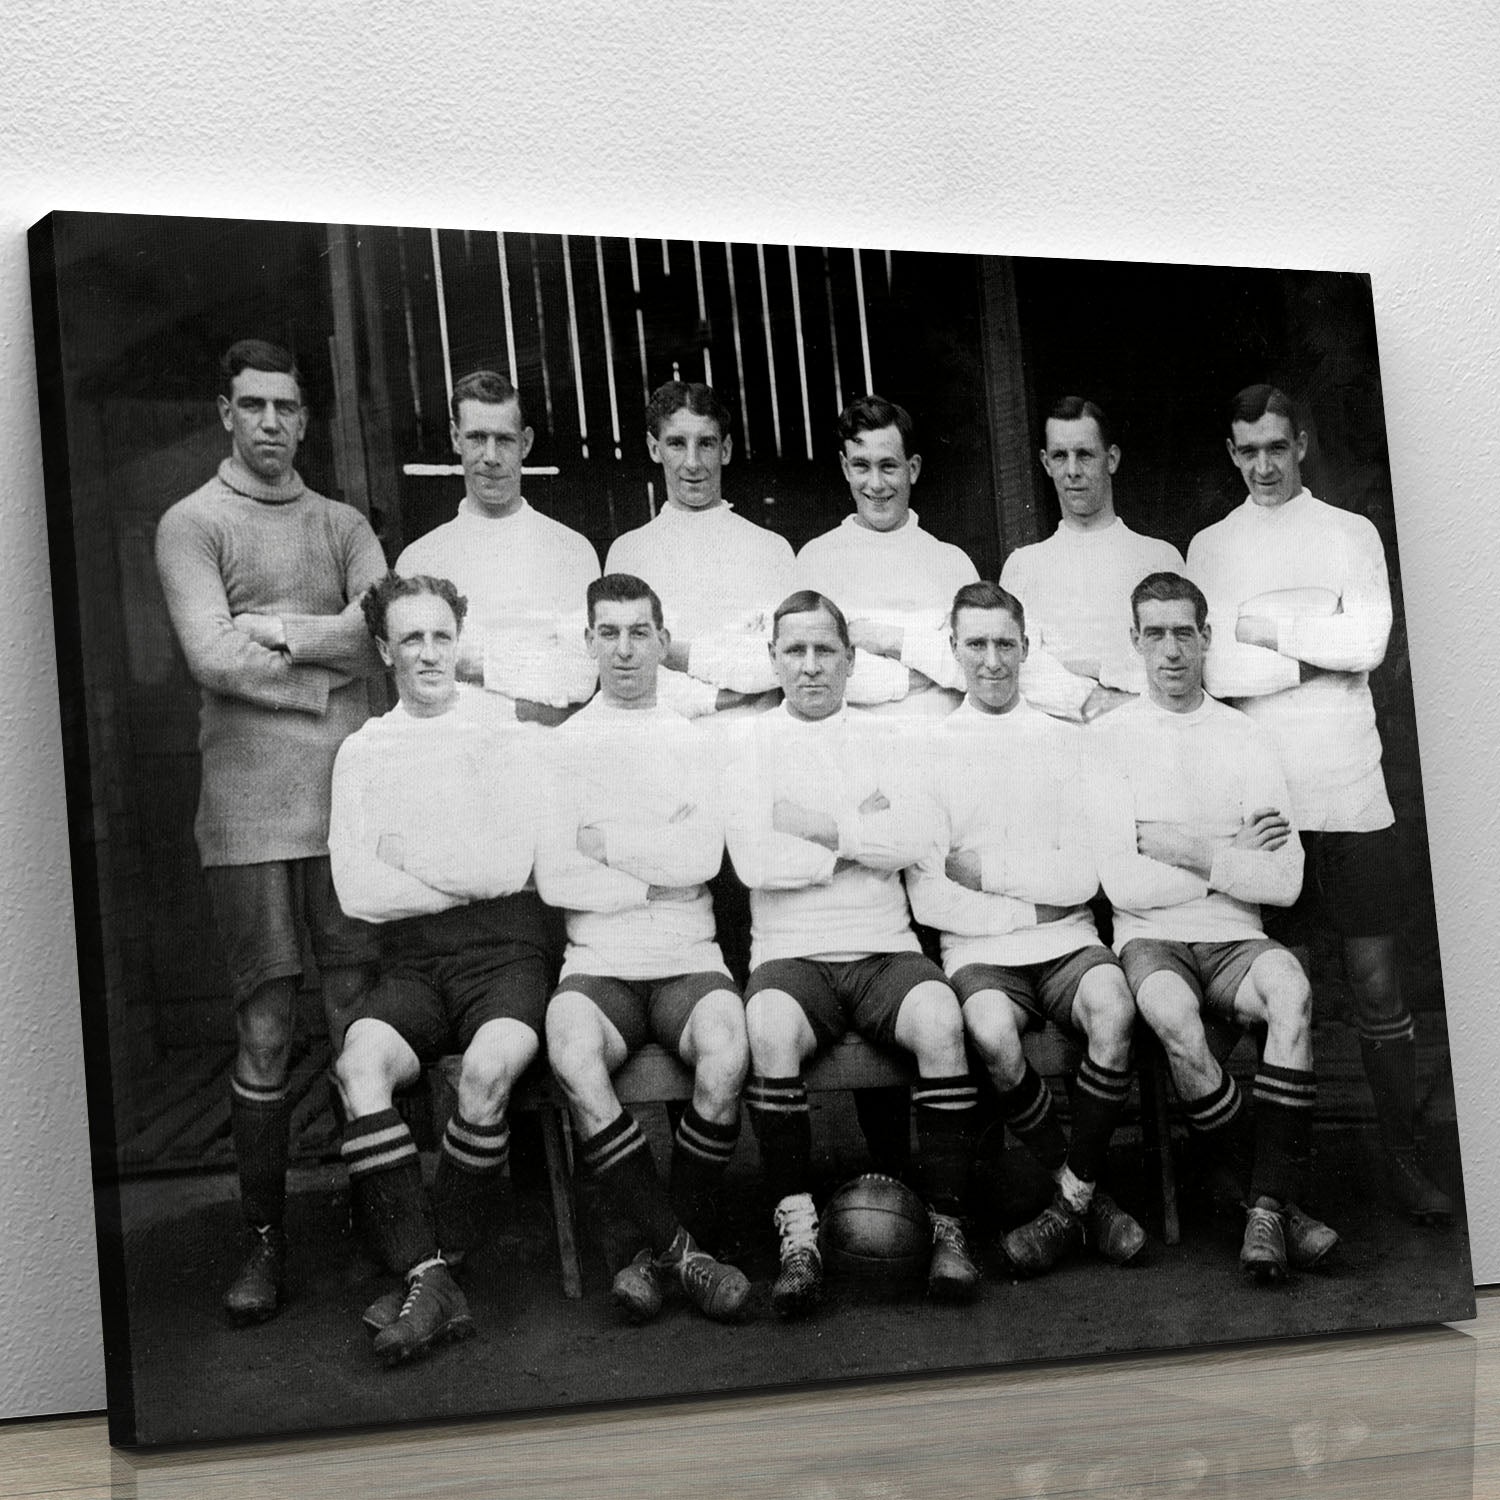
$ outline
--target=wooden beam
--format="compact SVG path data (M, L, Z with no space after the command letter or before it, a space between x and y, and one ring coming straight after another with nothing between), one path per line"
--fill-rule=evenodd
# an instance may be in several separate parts
M981 259L982 340L996 510L1002 560L1017 547L1042 540L1044 511L1038 485L1039 466L1032 448L1033 425L1012 262L1006 257L987 256Z

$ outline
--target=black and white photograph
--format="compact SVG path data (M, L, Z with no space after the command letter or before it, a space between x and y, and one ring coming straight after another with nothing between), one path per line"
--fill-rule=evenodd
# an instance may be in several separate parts
M55 212L31 230L32 287L112 1442L148 1445L586 1407L1466 1319L1475 1303L1411 675L1390 463L1371 284L1364 274L787 244Z

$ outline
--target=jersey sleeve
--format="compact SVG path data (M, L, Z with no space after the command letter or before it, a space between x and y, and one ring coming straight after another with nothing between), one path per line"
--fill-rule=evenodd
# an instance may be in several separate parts
M287 653L294 662L313 662L356 676L375 676L384 670L360 609L363 594L386 572L385 556L367 520L350 506L342 506L347 516L335 512L339 525L344 598L350 602L338 615L282 615Z
M1187 575L1202 590L1208 602L1211 643L1204 665L1204 687L1215 697L1231 699L1264 696L1297 686L1301 679L1297 662L1272 650L1235 640L1240 605L1227 570L1218 556L1218 545L1201 533L1190 543L1187 560Z
M1292 906L1300 893L1304 871L1304 852L1294 824L1287 839L1279 850L1253 850L1228 847L1215 851L1208 882L1210 888L1242 901L1281 907ZM1271 739L1247 721L1242 727L1249 748L1241 807L1242 820L1261 809L1274 808L1292 823L1292 805Z
M725 843L738 878L750 890L794 890L831 881L838 856L835 852L811 841L780 832L773 827L775 789L764 770L753 733L728 762L718 793L724 813Z
M579 824L577 802L569 792L566 762L552 767L541 784L545 813L538 832L535 860L535 878L539 896L548 905L566 911L618 912L646 905L649 884L634 875L583 855L577 846Z
M1345 575L1337 613L1325 616L1304 615L1277 619L1278 653L1331 672L1368 672L1384 660L1393 618L1393 612L1384 547L1374 526L1358 517L1350 517L1343 540L1346 552Z

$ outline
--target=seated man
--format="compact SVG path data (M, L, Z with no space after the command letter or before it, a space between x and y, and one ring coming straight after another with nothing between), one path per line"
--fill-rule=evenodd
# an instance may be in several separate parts
M1206 599L1193 583L1172 572L1145 578L1132 592L1133 640L1146 665L1147 694L1106 717L1095 729L1105 777L1099 874L1115 912L1115 941L1141 1013L1161 1040L1189 1125L1217 1155L1254 1151L1240 1264L1259 1283L1280 1281L1291 1264L1310 1266L1329 1252L1338 1236L1294 1207L1306 1184L1316 1083L1312 1065L1310 984L1295 956L1264 936L1258 904L1291 905L1300 890L1304 858L1273 744L1248 717L1204 694L1201 675L1210 640ZM1237 1083L1211 1055L1202 1020L1203 1009L1267 1031L1254 1089L1257 1118L1252 1129Z
M1022 604L1000 586L983 581L958 590L951 611L951 648L968 685L965 702L933 732L928 748L934 797L947 823L942 844L906 874L913 915L940 933L944 967L962 1006L966 1032L997 1088L1002 1117L1058 1184L1054 1204L1003 1239L1004 1254L1024 1274L1045 1271L1086 1235L1110 1261L1129 1262L1146 1243L1139 1224L1096 1187L1113 1131L1128 1095L1130 1042L1137 1011L1115 954L1100 943L1087 903L1098 891L1093 802L1077 732L1030 707L1020 695L1021 670L1028 648ZM1049 1089L1024 1056L1021 1034L1050 1020L1088 1044L1076 1076L1076 1104L1071 1143L1064 1136Z
M751 892L752 967L747 990L747 1024L755 1076L747 1097L782 1243L772 1303L782 1317L802 1316L818 1302L823 1279L811 1191L811 1123L802 1067L849 1028L914 1055L920 1077L913 1091L920 1174L936 1237L927 1286L934 1297L961 1301L977 1294L979 1277L959 1222L971 1166L977 1091L967 1068L959 1003L939 968L923 956L911 924L899 872L920 859L936 841L936 811L898 769L899 740L852 723L843 698L854 655L843 614L827 597L806 590L788 597L775 612L770 649L786 701L751 724L725 778L726 839L736 872Z
M661 1308L664 1277L676 1281L700 1312L726 1322L740 1317L751 1288L745 1275L700 1250L687 1226L702 1224L738 1139L740 1094L748 1065L743 1006L715 941L712 905L705 883L720 870L724 835L714 804L709 748L682 716L657 702L657 673L669 643L656 593L632 575L608 574L588 586L588 648L599 670L601 691L594 701L557 733L555 819L537 854L537 883L542 898L565 911L569 942L559 984L546 1013L549 1064L566 1094L583 1156L607 1207L632 1224L645 1248L614 1278L614 1301L637 1322L653 1317ZM612 1089L612 1074L652 1036L694 1070L694 1095L676 1130L669 1194L658 1174L648 1140Z
M479 1241L498 1192L509 1149L506 1110L512 1087L538 1051L551 964L547 913L529 884L536 840L536 776L523 732L498 724L493 699L455 681L455 664L466 603L448 580L388 575L371 589L362 606L377 649L394 674L399 704L343 742L333 772L330 850L335 887L346 911L381 926L382 975L359 1005L334 1068L348 1122L342 1150L358 1215L391 1269L407 1281L405 1298L384 1298L367 1312L377 1356L388 1365L423 1355L437 1343L473 1333L473 1319L448 1268ZM430 1200L424 1191L417 1148L392 1101L394 1091L415 1082L424 1066L460 1047L464 1051L457 1110L445 1129Z

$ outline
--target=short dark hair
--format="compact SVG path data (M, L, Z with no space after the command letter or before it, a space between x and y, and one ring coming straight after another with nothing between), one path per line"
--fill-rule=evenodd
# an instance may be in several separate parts
M1145 602L1171 602L1184 600L1193 603L1197 628L1201 631L1207 623L1208 605L1205 596L1192 581L1175 572L1163 571L1150 574L1137 584L1131 595L1132 622L1139 628L1139 608Z
M1293 399L1279 388L1268 383L1256 383L1238 392L1230 403L1228 423L1232 436L1232 428L1235 423L1253 424L1269 413L1283 417L1289 422L1294 437L1303 430L1301 416Z
M292 353L282 345L258 338L247 338L236 341L225 350L219 361L220 393L226 400L233 397L233 380L245 369L291 375L297 383L299 400L303 400L303 380Z
M472 400L491 405L503 405L515 402L522 428L527 426L525 410L518 390L506 375L486 368L468 373L454 384L450 404L452 420L456 427L460 422L460 407L463 400Z
M902 440L904 456L909 459L915 455L915 425L909 412L904 408L877 395L871 394L857 398L844 408L837 421L837 431L841 452L844 443L853 440L862 432L879 430L893 426L897 428Z
M1056 401L1048 414L1047 420L1070 421L1090 419L1096 423L1105 450L1115 445L1112 428L1102 408L1093 400L1075 395L1067 395ZM1045 450L1045 422L1043 433Z
M732 413L710 385L699 382L673 381L659 385L651 394L645 410L647 431L654 437L659 437L663 424L678 411L686 409L692 414L713 420L718 427L721 440L731 434Z
M461 630L467 613L468 601L450 580L425 574L404 576L388 572L368 589L361 600L361 608L370 634L375 639L385 641L389 607L398 599L428 594L438 597L448 604L453 613L457 627Z
M827 596L813 590L800 590L785 598L775 611L773 616L772 645L778 639L780 623L784 617L799 614L823 612L829 615L845 648L852 648L847 620L840 608Z
M589 627L594 627L596 605L601 602L630 603L645 599L650 601L653 624L660 631L664 625L663 609L658 595L645 581L632 574L617 572L606 574L592 581L586 590L587 618Z
M1024 637L1026 630L1024 608L1018 598L995 582L981 580L961 587L955 594L949 616L949 630L956 633L958 615L962 609L1003 610L1010 614Z

